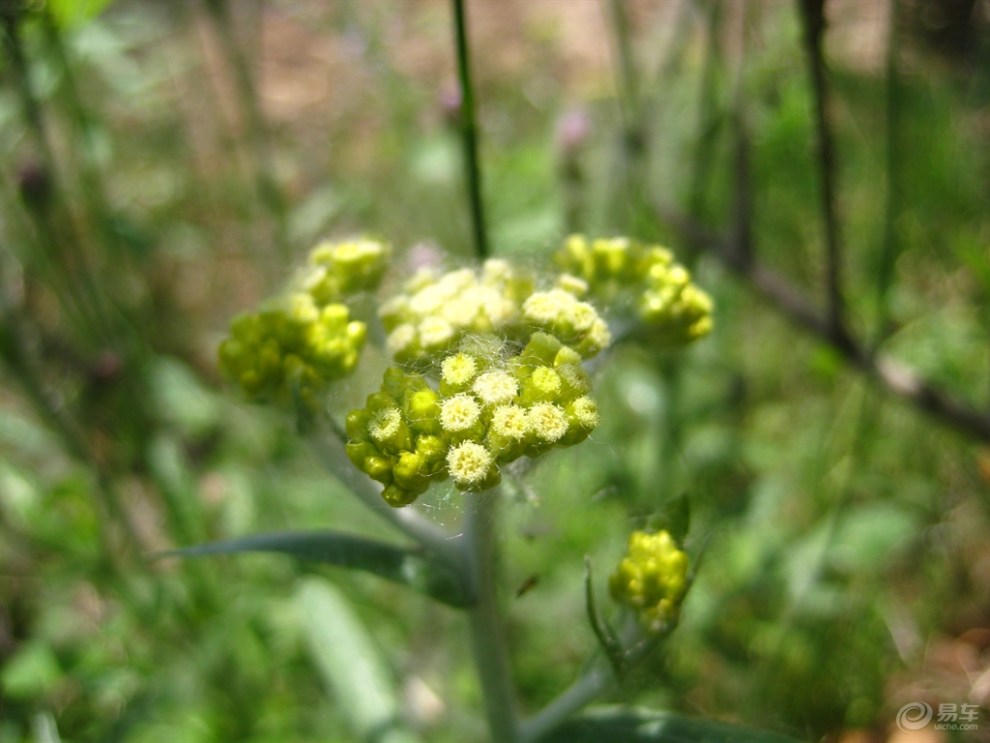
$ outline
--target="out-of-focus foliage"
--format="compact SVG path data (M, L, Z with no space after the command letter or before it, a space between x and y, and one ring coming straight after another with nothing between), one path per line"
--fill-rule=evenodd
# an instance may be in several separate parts
M372 576L265 555L203 563L144 559L160 550L276 529L339 527L375 539L392 538L326 474L285 417L240 402L218 373L215 349L232 316L283 286L317 240L371 231L392 241L395 276L470 260L470 238L461 182L448 10L441 2L149 2L67 2L0 2L4 18L0 103L0 743L62 741L344 741L377 724L375 714L351 703L339 675L354 657L327 652L313 613L328 611L375 671L366 683L426 741L462 741L478 734L459 710L478 705L474 677L458 662L459 616ZM509 510L503 569L508 586L532 586L508 600L522 705L533 710L570 683L595 640L584 624L583 555L599 566L618 563L630 529L656 530L652 518L683 493L693 504L687 552L701 556L668 653L626 680L622 700L720 716L813 739L859 727L882 739L898 707L908 701L962 703L987 658L990 451L879 392L826 347L791 327L708 256L691 253L653 207L671 205L714 227L731 221L733 101L741 101L751 149L753 239L761 258L817 298L823 270L811 100L792 3L628 2L637 94L621 89L597 2L471 2L487 203L496 254L548 256L568 233L627 234L672 248L718 307L713 333L677 360L649 346L618 344L595 385L601 423L580 447L553 450L531 471ZM829 57L851 322L885 350L985 410L990 392L990 224L986 21L973 10L978 38L949 56L918 0L885 17L874 3L829 3ZM388 361L370 348L352 379L331 393L332 413L361 408ZM456 495L442 488L417 502L437 519L456 523ZM894 28L896 77L890 83L883 49ZM304 570L332 580L332 592L302 574ZM355 318L373 318L377 307L354 306Z

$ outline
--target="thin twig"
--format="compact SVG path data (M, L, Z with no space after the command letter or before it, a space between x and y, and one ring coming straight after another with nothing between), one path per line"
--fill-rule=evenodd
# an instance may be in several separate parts
M734 239L731 244L737 251L733 258L743 263L748 263L752 258L752 217L754 206L750 185L751 173L751 164L747 120L745 112L745 64L747 48L746 20L747 5L739 3L735 6L734 29L738 46L738 58L734 61L735 71L732 87L733 156L735 181L733 204L733 221Z
M740 261L735 258L739 253L739 248L732 245L732 239L721 237L680 214L661 208L658 213L686 240L716 256L789 319L834 348L851 364L865 373L888 392L907 401L921 411L965 434L983 441L990 441L990 416L957 399L907 365L887 355L873 352L867 345L842 329L837 329L828 314L823 313L807 299L807 293L756 260Z
M460 126L473 232L474 248L479 259L484 260L489 256L489 249L483 205L481 168L479 155L473 83L471 75L465 4L464 0L452 0L455 23L455 40L460 97Z
M826 273L827 319L834 333L841 334L845 332L844 322L843 271L835 193L835 160L833 136L829 120L829 113L822 42L825 24L824 13L824 0L797 0L804 29L804 41L814 106L818 164L820 180L820 207L822 215L826 252Z
M895 226L899 208L900 159L901 155L898 123L900 103L897 64L897 48L898 2L892 0L889 5L889 23L886 71L885 150L885 197L880 255L876 281L876 324L874 330L877 344L883 339L889 319L889 291L893 282L894 266L899 250Z

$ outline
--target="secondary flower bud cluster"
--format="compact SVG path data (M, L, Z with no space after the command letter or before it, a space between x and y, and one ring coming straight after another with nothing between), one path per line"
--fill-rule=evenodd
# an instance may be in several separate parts
M325 241L316 245L309 254L306 268L301 279L302 287L320 304L328 304L358 293L375 289L385 272L390 251L387 245L374 240L364 238L338 242Z
M649 330L652 337L672 346L683 345L707 334L712 328L712 303L710 297L693 283L689 271L675 261L670 251L658 246L650 246L625 238L600 238L589 241L584 235L571 235L555 255L555 261L568 275L561 282L575 287L586 286L590 295L607 303L619 300L625 295L631 295L633 309L637 317Z
M438 276L428 271L421 272L408 281L403 292L384 304L379 313L388 335L387 344L389 352L397 362L425 366L436 363L442 356L458 346L466 335L492 334L523 345L534 331L544 331L556 336L586 358L594 355L610 343L608 327L593 306L560 288L536 292L532 275L513 268L504 260L491 259L485 262L478 272L468 269L454 270Z
M477 346L469 343L442 358L438 390L430 387L423 376L392 368L386 371L381 390L369 396L365 407L347 415L348 455L357 467L385 486L382 496L391 506L399 507L411 503L433 483L450 478L461 491L482 491L500 482L500 466L524 456L534 457L555 446L568 446L584 440L598 423L597 405L588 395L591 385L581 365L581 355L550 334L535 332L521 352L508 358L476 353Z
M222 342L219 351L220 368L251 399L314 410L327 383L345 376L354 369L366 339L367 329L364 323L352 319L345 300L355 293L374 288L385 269L389 252L387 245L369 239L336 243L320 243L310 254L306 270L296 280L288 293L267 302L258 311L241 315L233 321L229 337Z
M612 597L618 602L635 610L644 628L651 632L659 632L676 620L687 586L688 555L680 550L668 531L651 532L635 531L630 535L627 553L610 578L609 586Z

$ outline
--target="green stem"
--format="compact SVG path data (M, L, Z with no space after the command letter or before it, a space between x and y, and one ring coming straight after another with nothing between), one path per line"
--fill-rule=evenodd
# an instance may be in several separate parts
M342 445L346 440L346 434L334 426L337 441L316 434L310 438L317 457L332 475L343 483L348 489L366 508L423 547L444 559L451 567L459 571L465 569L461 546L462 537L448 532L411 507L397 509L390 506L381 498L380 487L351 464L342 450Z
M846 341L848 336L845 323L845 301L843 291L843 256L840 243L838 210L836 203L836 161L833 130L831 126L828 93L825 77L825 64L822 47L825 28L824 9L824 0L797 0L804 29L804 43L813 100L813 111L817 147L818 173L820 181L820 191L819 196L825 243L825 274L827 301L827 316L832 334L841 341Z
M648 207L649 138L645 124L643 97L633 53L629 22L623 0L611 0L608 4L608 18L616 62L616 86L622 119L622 134L620 160L621 166L620 189L615 194L614 215L623 215L619 226L626 231L638 234L650 234L655 228L655 221Z
M883 339L890 321L890 307L889 294L893 284L895 262L900 252L896 228L896 223L900 208L899 191L901 177L900 160L902 152L898 125L900 109L900 101L897 56L898 3L891 1L890 8L891 16L886 64L885 150L885 192L882 239L875 292L876 316L875 343L879 344Z
M637 132L641 123L641 104L639 92L639 80L636 67L633 60L629 27L629 23L622 0L610 0L608 7L618 65L618 90L627 132Z
M483 260L490 255L487 237L482 196L480 160L478 153L478 140L475 111L474 92L470 67L464 0L452 0L455 20L455 36L458 76L461 98L460 127L469 196L475 251L479 259Z
M599 661L578 678L573 684L536 715L524 722L520 729L519 743L534 743L563 723L574 714L616 685L614 671L605 663Z
M476 600L468 611L469 629L473 654L482 689L485 711L493 743L516 743L519 739L519 733L507 646L498 605L495 584L495 509L499 495L496 490L467 496L468 505L465 517L465 555Z

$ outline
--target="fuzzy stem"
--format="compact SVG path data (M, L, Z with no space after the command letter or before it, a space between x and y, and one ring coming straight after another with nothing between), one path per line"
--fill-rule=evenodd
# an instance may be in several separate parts
M474 91L470 67L466 14L464 0L452 0L455 23L455 37L458 77L461 98L460 105L460 128L468 189L475 251L479 259L483 260L490 255L486 230L482 192L482 182L475 111Z
M461 547L462 537L448 532L423 516L411 507L393 508L384 501L375 483L351 464L341 449L347 436L333 424L334 439L317 435L310 438L318 459L334 477L341 481L364 506L424 548L441 557L454 569L463 572L465 568Z
M520 743L534 743L550 732L615 685L615 677L612 669L602 662L597 662L583 674L568 688L537 714L522 724L519 737Z
M465 556L469 567L471 584L475 595L475 602L468 610L469 627L472 650L481 685L486 715L493 743L515 743L520 739L506 642L497 600L495 584L495 537L494 528L497 491L488 491L480 494L469 494L465 522Z

